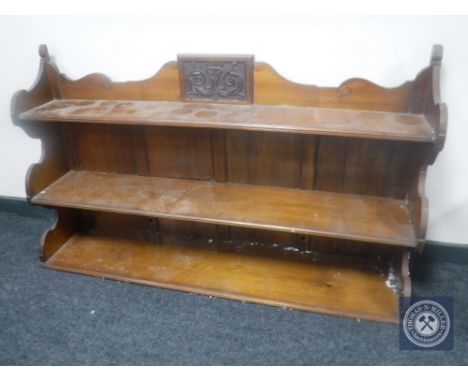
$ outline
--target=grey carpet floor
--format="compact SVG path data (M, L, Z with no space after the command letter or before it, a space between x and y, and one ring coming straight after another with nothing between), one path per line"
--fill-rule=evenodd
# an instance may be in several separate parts
M416 295L449 295L455 298L455 349L451 351L399 351L398 326L316 314L226 300L54 271L39 268L38 251L40 236L43 230L50 227L52 218L31 218L12 213L0 212L0 365L214 365L417 365L468 364L468 266L446 263L429 264L419 260L413 266L413 287Z

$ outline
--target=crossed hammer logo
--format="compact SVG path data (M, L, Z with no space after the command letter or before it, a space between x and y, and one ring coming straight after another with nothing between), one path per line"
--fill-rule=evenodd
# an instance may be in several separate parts
M423 315L417 320L421 323L424 323L424 325L421 329L421 332L428 328L432 331L434 331L434 328L430 324L436 321L434 317L432 315L428 315L427 317L424 315Z

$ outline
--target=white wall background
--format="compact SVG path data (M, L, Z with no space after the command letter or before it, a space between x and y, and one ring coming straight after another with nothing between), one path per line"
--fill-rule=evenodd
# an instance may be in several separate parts
M40 141L29 138L19 127L12 125L9 114L10 98L16 90L30 87L36 77L39 61L37 48L40 43L47 43L51 54L62 71L74 79L93 72L103 72L116 81L144 79L152 75L166 62L175 59L177 53L254 53L257 61L266 61L291 80L323 86L336 86L349 77L363 77L384 86L397 86L409 79L413 79L419 70L428 64L432 43L442 43L445 49L442 74L442 98L449 106L448 136L444 150L429 170L426 190L430 201L428 239L444 242L468 244L468 98L466 94L468 87L468 17L224 17L72 17L0 17L0 184L0 195L25 197L24 182L27 167L40 158Z

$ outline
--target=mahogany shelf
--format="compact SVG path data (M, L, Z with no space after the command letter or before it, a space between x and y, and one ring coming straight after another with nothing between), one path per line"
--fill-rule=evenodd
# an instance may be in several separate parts
M377 111L286 106L213 104L153 101L60 99L51 101L22 113L19 118L23 120L42 121L73 122L102 124L131 125L169 126L200 128L216 128L257 131L280 132L387 140L421 142L432 142L434 138L433 130L424 115Z
M166 178L84 171L70 171L31 199L32 203L60 207L66 207L160 217L209 223L213 223L344 239L409 247L415 247L417 243L409 212L403 201L380 197L303 190L287 188L211 182L170 178Z
M444 146L447 127L447 107L440 99L440 72L443 47L434 45L429 65L399 87L387 88L362 78L351 78L334 87L299 84L285 79L268 64L255 61L253 56L230 56L183 55L164 65L156 75L141 81L117 82L98 72L76 80L70 79L54 65L45 44L38 49L41 58L38 78L29 90L18 90L11 100L11 119L31 137L42 140L41 160L30 167L26 176L26 194L31 203L53 207L58 217L41 238L41 261L46 268L278 306L387 322L398 322L398 297L411 295L409 260L411 252L423 250L427 226L428 202L424 189L426 170Z
M392 289L388 287L387 270L356 258L307 254L283 253L272 253L271 249L250 251L217 249L218 244L198 243L184 243L183 237L163 238L161 244L146 232L123 230L102 230L86 233L76 233L45 263L43 267L167 288L303 310L376 320L383 322L397 322L397 304Z

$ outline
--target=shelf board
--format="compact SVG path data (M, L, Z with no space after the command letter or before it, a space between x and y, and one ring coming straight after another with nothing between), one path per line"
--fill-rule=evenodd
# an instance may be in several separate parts
M301 256L296 254L274 254L259 250L246 253L218 249L217 245L188 247L178 240L158 242L147 233L124 230L107 231L102 229L89 233L74 234L43 266L47 268L96 276L130 282L271 305L386 322L397 322L397 294L386 285L388 270L349 257L318 255Z
M402 201L388 198L324 192L275 187L166 178L82 171L70 171L31 199L33 203L51 206L66 207L139 215L151 216L287 232L409 247L416 247L416 238L408 209Z
M84 100L70 99L54 100L25 112L20 115L21 120L72 122L111 124L190 127L199 128L217 128L241 130L281 132L390 140L422 142L433 142L433 130L423 115L388 112L321 108L286 106L191 103L155 101Z

